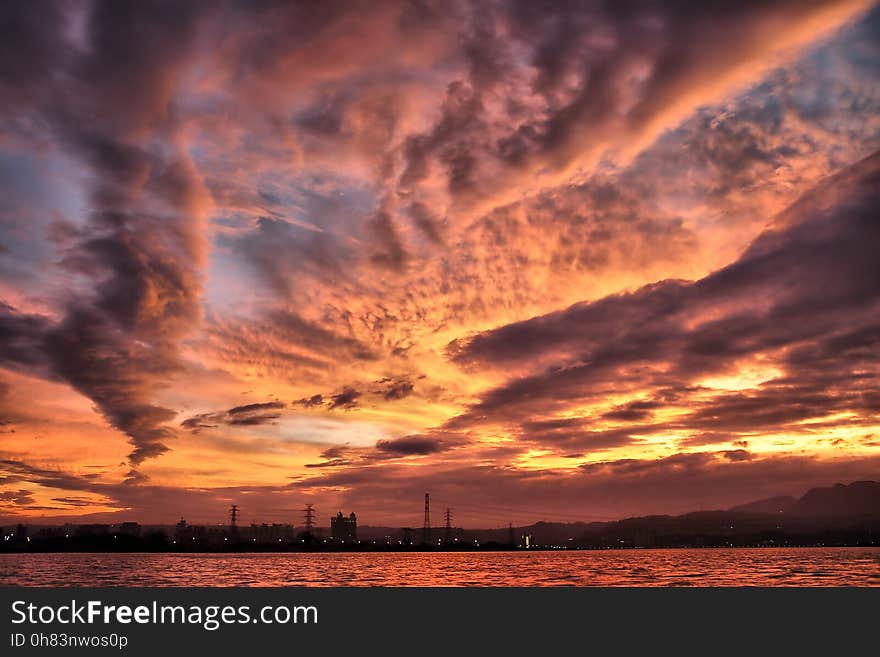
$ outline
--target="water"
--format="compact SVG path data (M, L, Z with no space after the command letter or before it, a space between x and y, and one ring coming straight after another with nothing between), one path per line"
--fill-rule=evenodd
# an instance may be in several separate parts
M880 548L781 548L773 549L713 549L533 552L414 553L130 554L0 554L0 585L36 586L480 586L880 586Z

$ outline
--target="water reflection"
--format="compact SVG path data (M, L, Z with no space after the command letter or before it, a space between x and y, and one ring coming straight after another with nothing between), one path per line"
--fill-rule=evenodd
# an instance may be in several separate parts
M880 548L795 548L787 549L726 549L540 552L408 553L173 554L0 554L0 584L34 586L744 586L880 586Z

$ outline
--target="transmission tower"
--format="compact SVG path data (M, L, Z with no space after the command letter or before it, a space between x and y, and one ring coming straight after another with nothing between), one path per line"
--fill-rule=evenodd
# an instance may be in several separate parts
M445 524L444 539L444 543L448 544L451 543L452 525L452 513L450 508L447 508L445 512Z
M230 518L230 530L233 534L237 531L237 522L239 514L239 510L236 505L232 505L229 512Z
M307 533L312 533L314 525L314 511L312 503L308 503L303 511L304 517L305 529Z
M514 533L514 530L511 522L510 524L509 522L509 529L508 542L510 546L515 546L516 544Z
M430 543L431 539L430 511L429 508L429 493L425 492L424 521L422 535L422 542L426 544Z

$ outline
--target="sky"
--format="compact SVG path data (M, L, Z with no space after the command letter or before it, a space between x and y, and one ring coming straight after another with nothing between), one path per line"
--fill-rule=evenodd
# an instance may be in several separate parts
M223 522L231 503L241 508L241 522L300 522L307 502L323 517L354 510L363 525L421 526L424 492L430 491L435 525L447 507L464 528L716 509L823 485L880 477L880 8L864 1L575 1L145 2L10 2L0 17L0 522Z

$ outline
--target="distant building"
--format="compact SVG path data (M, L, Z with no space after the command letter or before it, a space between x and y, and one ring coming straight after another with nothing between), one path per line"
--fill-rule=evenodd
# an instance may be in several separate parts
M184 518L181 518L179 522L175 526L174 538L177 540L181 540L191 536L188 524Z
M336 516L331 518L330 522L331 528L331 536L334 541L345 543L357 541L357 520L354 511L347 517L343 516L341 510Z
M176 524L173 536L173 541L182 546L190 546L197 542L203 532L199 530L204 528L198 528L188 524L184 518L181 518L179 522Z
M273 524L261 523L263 524L251 524L250 527L242 530L242 535L245 540L249 540L257 544L291 543L295 538L294 526L287 524L271 523Z
M139 523L133 522L124 522L119 524L118 529L118 534L137 537L141 536L141 527Z
M57 539L66 537L70 531L70 526L51 526L49 527L44 527L38 530L35 537L38 540Z
M223 526L211 526L211 527L192 525L188 524L186 520L182 518L174 527L173 542L181 548L192 548L197 546L206 547L214 547L224 545L229 539L229 532L227 527Z

